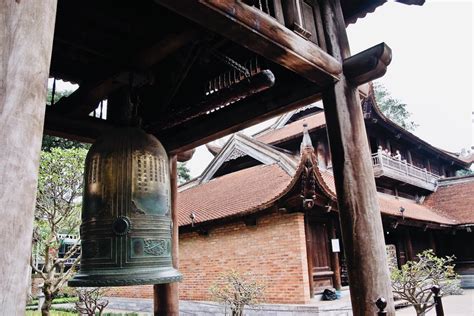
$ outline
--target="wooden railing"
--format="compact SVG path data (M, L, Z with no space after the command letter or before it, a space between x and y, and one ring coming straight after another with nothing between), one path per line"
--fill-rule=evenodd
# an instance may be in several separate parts
M395 175L401 180L407 180L405 181L412 184L423 183L422 187L433 190L436 186L437 180L441 177L424 169L420 168L408 163L404 160L397 159L383 153L378 152L373 154L372 155L372 161L374 168L374 172L376 176L385 175L390 176L390 174Z

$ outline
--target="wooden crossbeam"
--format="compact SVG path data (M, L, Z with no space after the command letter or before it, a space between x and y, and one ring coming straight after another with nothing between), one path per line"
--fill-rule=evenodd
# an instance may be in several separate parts
M128 83L128 71L123 68L141 70L145 70L161 61L168 56L189 43L197 37L198 31L194 29L190 29L177 34L170 34L151 47L138 53L133 57L130 65L123 65L122 69L106 70L102 72L103 77L81 84L80 87L69 96L61 98L54 106L54 112L67 116L76 117L87 116L90 112L94 110L98 103L105 98L112 92Z
M343 71L346 78L353 84L358 86L381 77L386 73L387 68L391 61L392 55L391 49L384 42L379 44L352 56L344 60L343 65Z
M158 3L179 14L184 16L205 27L239 44L248 49L293 71L321 86L325 86L338 79L342 71L342 64L313 43L302 38L270 16L263 12L240 1L230 0L184 0L180 1L172 0L154 0Z
M295 80L295 82L280 83L277 81L274 87L268 90L249 98L209 114L192 119L172 128L160 130L154 133L163 143L166 149L172 153L185 151L193 148L242 129L256 124L296 108L303 106L320 99L321 87L317 86L310 82L304 82Z

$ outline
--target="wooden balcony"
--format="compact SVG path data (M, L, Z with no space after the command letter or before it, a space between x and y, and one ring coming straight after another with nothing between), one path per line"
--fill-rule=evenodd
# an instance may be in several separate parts
M441 177L423 169L415 166L406 162L406 161L397 159L382 153L374 153L372 156L372 161L374 169L374 174L376 178L382 177L386 177L431 191L435 191L437 184L437 180Z

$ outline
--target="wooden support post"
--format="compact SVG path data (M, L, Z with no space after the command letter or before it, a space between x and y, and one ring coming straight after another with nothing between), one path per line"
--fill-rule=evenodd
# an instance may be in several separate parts
M307 256L308 270L308 274L310 293L310 297L313 298L314 296L314 287L313 266L313 252L314 250L312 246L312 234L310 225L310 221L307 214L305 214L305 228L306 244Z
M154 316L160 316L165 315L170 316L179 315L179 287L177 282L174 283L154 285ZM175 155L170 155L169 159L170 165L171 198L172 222L172 259L173 267L177 269L179 268L179 229L178 225L177 202L177 156Z
M0 288L0 310L2 315L23 315L25 311L26 298L31 269L29 265L31 252L34 213L40 152L46 100L47 84L51 57L57 0L33 1L21 1L1 0L0 5L0 147L0 254L0 273L1 277Z
M342 288L341 271L339 259L339 252L334 252L332 248L331 251L331 256L332 268L334 273L333 278L333 285L335 289L339 291ZM333 239L337 239L336 229L337 225L337 223L335 219L330 219L330 238Z
M408 227L405 227L404 234L406 249L406 261L409 261L414 259L414 256L412 242Z
M323 94L323 98L328 135L333 162L333 167L340 214L343 241L348 268L350 289L353 312L355 316L375 315L376 311L374 303L378 297L382 296L387 299L387 315L395 315L394 302L390 284L390 280L380 211L378 204L374 177L363 115L356 86L352 85L344 76ZM331 55L341 62L350 56L350 52L340 0L324 0L320 3L325 27L328 50Z

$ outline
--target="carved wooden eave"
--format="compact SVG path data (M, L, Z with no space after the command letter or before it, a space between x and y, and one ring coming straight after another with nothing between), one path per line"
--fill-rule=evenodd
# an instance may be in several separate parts
M383 114L379 107L375 98L375 94L373 84L370 84L370 90L368 96L363 100L362 104L364 112L364 116L366 120L366 124L371 122L371 123L379 125L388 130L393 132L395 137L408 139L419 147L423 148L434 155L439 157L450 163L454 163L463 168L469 168L471 164L467 161L465 161L438 148L430 144L402 127Z
M251 157L260 162L267 165L276 163L289 175L293 175L297 166L297 162L289 155L272 147L262 143L252 138L240 133L238 133L231 136L231 137L219 153L210 163L200 176L198 183L205 183L212 179L214 175L225 162L230 159L245 155Z
M297 159L291 159L292 171L288 180L283 189L271 197L267 200L263 200L256 206L228 216L216 218L211 220L204 220L195 222L194 225L188 224L180 226L180 232L191 231L197 231L203 228L209 230L213 226L225 223L250 218L253 223L257 217L270 212L275 212L284 209L290 212L319 212L323 210L326 212L337 211L337 206L335 196L325 182L317 166L317 158L312 150L306 149ZM208 177L214 172L219 163L217 163L212 167L208 168L203 174L203 176L194 180L186 184L181 188L180 192L191 190L200 185L207 185L208 183L202 181L206 172ZM234 140L230 139L219 155L214 160L221 162L233 152L234 146L229 145L239 139L243 135L234 135ZM313 179L305 187L311 190L311 208L304 208L303 187L303 179ZM260 154L282 154L270 146L251 139L250 137L244 136L245 139L251 140L259 146L266 147L265 153L261 150ZM274 158L269 157L263 159L269 162ZM271 164L278 164L283 169L282 165L275 161ZM238 190L238 188L232 188L232 190ZM248 147L243 149L248 151Z

